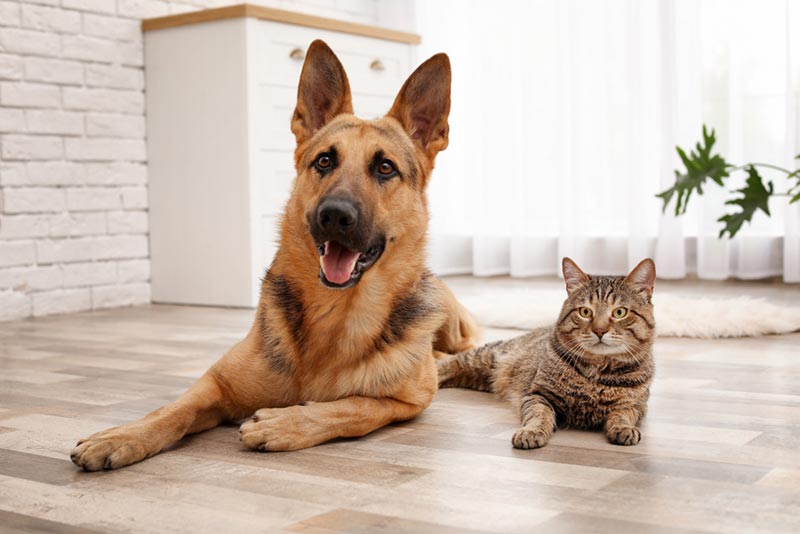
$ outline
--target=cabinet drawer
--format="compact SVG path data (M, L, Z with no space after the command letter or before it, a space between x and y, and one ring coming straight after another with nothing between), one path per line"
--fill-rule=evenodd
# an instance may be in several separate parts
M262 274L264 273L271 263L279 247L280 233L280 216L275 215L273 216L266 216L262 217L261 234L261 256L259 259L261 266L260 270Z
M266 149L292 152L295 148L295 138L291 131L291 120L296 104L296 89L262 84L255 87L250 115L248 119L251 124L251 130L253 137L253 146L257 149Z
M355 93L353 99L354 114L359 117L370 120L379 118L384 116L389 110L394 101L394 96L380 96Z
M252 20L252 40L250 66L256 82L295 88L299 79L306 49L313 40L322 39L333 49L345 67L352 91L374 95L395 95L409 73L410 45L325 30L280 24L261 20Z
M252 171L252 194L256 195L255 205L261 215L278 215L282 213L285 204L289 197L295 176L292 152L267 150L258 150L255 156L255 165Z
M267 84L256 87L250 118L253 136L254 146L260 149L291 151L295 150L295 139L289 127L296 103L296 90ZM354 93L353 98L354 114L365 119L373 119L381 117L387 113L393 102L393 97L368 95L359 93Z

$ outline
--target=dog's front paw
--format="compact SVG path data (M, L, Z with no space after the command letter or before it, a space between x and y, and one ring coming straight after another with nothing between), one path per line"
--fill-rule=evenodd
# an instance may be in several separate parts
M531 427L523 427L516 431L512 438L512 443L515 448L520 449L531 449L540 448L547 444L551 434L539 428Z
M293 406L282 408L267 408L258 410L252 417L240 426L240 440L247 447L254 450L267 451L286 451L297 450L313 446L321 441L315 440L314 421L305 412L310 409L305 406Z
M638 444L641 439L641 433L639 429L635 427L613 427L608 430L607 435L610 442L617 445L630 446Z
M80 441L72 451L70 457L73 463L87 471L98 471L102 469L114 469L126 466L142 460L150 454L148 444L135 432L123 426L100 432Z

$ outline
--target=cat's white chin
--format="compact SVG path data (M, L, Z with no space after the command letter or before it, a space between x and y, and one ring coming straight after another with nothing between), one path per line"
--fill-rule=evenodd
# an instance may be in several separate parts
M586 350L594 354L606 356L613 355L621 355L626 354L623 344L611 344L603 341L599 341L594 344L586 348Z

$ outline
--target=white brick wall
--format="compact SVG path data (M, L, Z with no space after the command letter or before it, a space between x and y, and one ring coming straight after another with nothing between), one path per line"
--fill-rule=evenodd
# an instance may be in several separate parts
M145 138L143 47L140 22L143 18L240 3L236 0L0 0L0 321L28 317L144 303L149 301L148 207ZM381 4L400 0L250 0L254 3L369 24L381 22Z

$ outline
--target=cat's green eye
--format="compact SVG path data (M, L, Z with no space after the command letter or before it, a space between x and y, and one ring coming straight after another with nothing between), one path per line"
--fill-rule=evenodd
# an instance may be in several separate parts
M619 319L623 318L627 315L628 311L626 308L622 307L617 307L619 308L614 309L612 313L612 316L617 319Z
M592 316L592 312L593 313L591 309L587 307L580 307L578 310L580 316L584 318L588 318Z

